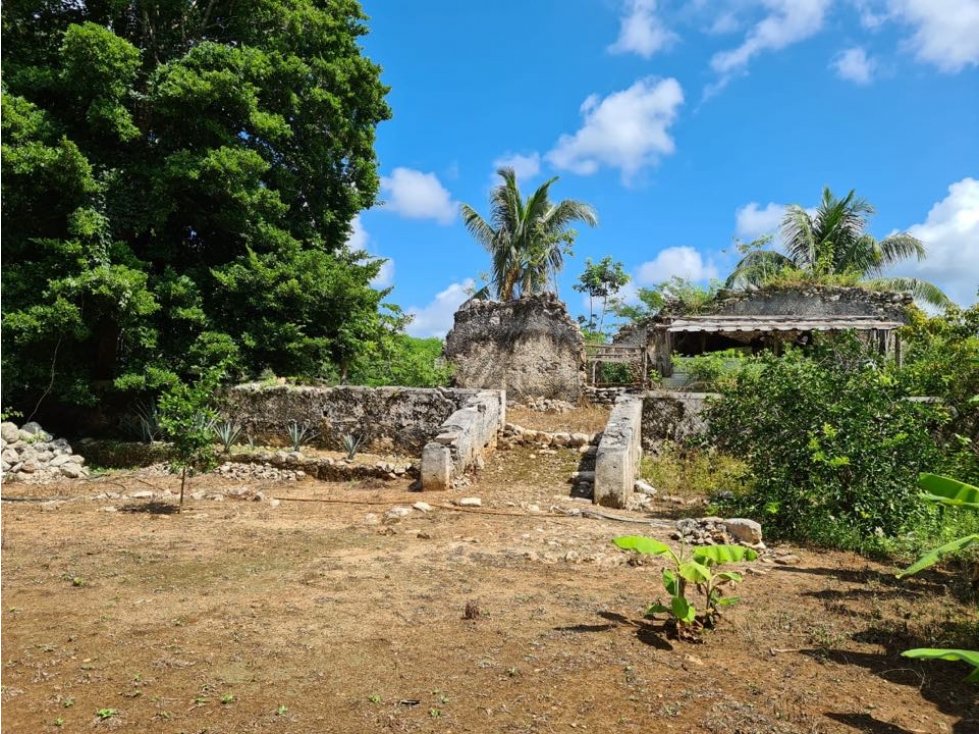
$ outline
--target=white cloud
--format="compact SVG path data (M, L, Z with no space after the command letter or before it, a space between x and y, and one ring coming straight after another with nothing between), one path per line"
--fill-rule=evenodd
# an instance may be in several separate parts
M674 152L675 144L668 130L677 117L678 109L683 101L683 93L679 82L672 78L663 79L645 78L636 82L627 89L612 93L603 99L594 93L584 101L580 109L584 119L582 127L573 135L562 135L546 157L556 168L569 170L581 175L593 175L602 165L620 169L624 180L628 180L644 167L655 164L660 157Z
M475 285L474 279L470 278L462 282L450 284L445 290L439 292L429 304L423 307L409 307L406 312L414 317L406 329L408 334L418 337L444 336L452 328L454 321L454 315L459 306L470 298L470 294Z
M541 167L541 157L539 153L535 151L527 155L520 154L508 153L493 161L493 172L492 177L494 186L499 184L500 180L496 173L498 169L505 167L513 168L516 174L518 181L535 177L540 173Z
M678 36L666 27L656 13L656 0L628 0L625 4L626 13L621 18L619 35L616 41L608 47L609 52L616 54L633 53L647 59L657 52L667 48L677 40Z
M360 215L356 215L351 223L351 232L346 242L347 248L354 251L361 250L367 251L373 257L381 257L372 251L369 235L363 225ZM381 267L378 273L370 282L371 287L380 290L393 285L395 268L393 259L387 258Z
M975 303L979 283L979 179L967 177L949 186L947 196L931 208L924 222L910 226L907 231L925 244L928 255L922 262L907 262L896 267L892 274L912 276L931 281L940 286L954 300L963 305Z
M435 173L427 173L408 168L398 167L393 170L391 176L381 178L381 188L389 197L382 208L398 213L406 218L419 219L433 219L442 224L450 224L455 217L456 205L449 192L441 183Z
M638 285L654 285L668 280L673 277L677 277L692 281L703 281L719 277L718 269L712 260L705 260L699 251L689 246L676 246L663 249L653 260L642 263L637 270L635 280Z
M957 72L968 66L979 66L979 3L974 0L889 0L888 5L891 16L913 27L913 33L907 43L919 60L930 63L947 72Z
M764 208L760 208L758 202L752 202L736 210L736 235L743 240L750 241L766 235L776 233L784 216L786 205L769 202Z
M751 28L740 45L733 49L716 53L711 60L711 67L724 79L745 69L753 57L766 51L781 49L815 35L822 27L831 0L761 0L767 11L764 18Z
M861 85L869 84L872 80L878 63L873 58L869 57L864 49L859 47L854 47L845 50L836 55L832 61L831 66L840 78Z

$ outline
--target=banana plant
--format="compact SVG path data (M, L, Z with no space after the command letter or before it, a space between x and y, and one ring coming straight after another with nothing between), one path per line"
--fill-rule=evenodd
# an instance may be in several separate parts
M953 507L960 507L979 511L979 488L952 478L923 472L919 477L918 487L922 489L921 498L926 501ZM935 564L948 555L959 552L973 545L979 544L979 534L971 534L956 539L936 548L930 550L909 567L898 574L898 578L903 578L914 574ZM979 651L952 649L916 648L902 652L902 656L915 659L933 659L968 662L975 669L967 676L966 680L979 683Z
M691 636L704 627L714 627L720 615L720 608L737 603L738 597L723 596L723 587L735 585L743 580L742 575L734 571L714 572L715 567L724 564L755 560L758 553L751 549L734 545L716 545L699 547L687 554L685 547L678 555L665 543L649 537L632 535L614 538L613 542L619 549L634 551L643 555L666 556L672 563L673 567L664 569L662 575L663 585L670 598L669 606L657 601L649 605L645 613L648 618L660 613L669 614L676 626L678 636ZM703 613L698 615L696 607L687 596L687 587L691 584L704 596L705 606Z
M979 511L979 488L952 478L928 473L920 474L918 485L923 491L920 496L923 500L948 506L961 507ZM946 556L959 552L973 545L979 544L979 534L971 534L956 539L930 550L909 567L897 574L897 578L903 578L914 574L937 563Z

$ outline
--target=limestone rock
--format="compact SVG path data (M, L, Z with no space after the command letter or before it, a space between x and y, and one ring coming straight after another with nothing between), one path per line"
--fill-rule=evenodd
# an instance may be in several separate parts
M481 498L475 497L464 497L458 499L454 502L457 506L464 507L481 507Z
M737 541L745 544L754 545L762 542L762 526L754 520L742 518L725 519L723 522L727 532Z

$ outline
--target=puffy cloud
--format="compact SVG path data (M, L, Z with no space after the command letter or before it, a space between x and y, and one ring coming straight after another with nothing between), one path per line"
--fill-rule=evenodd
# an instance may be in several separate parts
M373 257L382 257L372 252L369 235L363 225L361 218L358 214L351 222L351 232L346 242L346 246L351 250L365 250ZM383 289L392 285L394 280L395 265L393 259L387 258L381 267L378 273L371 281L370 285L376 289Z
M770 202L762 209L757 202L752 202L736 210L736 235L743 240L750 241L766 235L776 233L781 223L786 209L785 205Z
M836 55L832 61L831 66L840 78L861 85L869 84L873 79L876 68L876 61L868 56L865 50L859 47L854 47L845 50Z
M626 12L621 18L619 35L616 41L608 47L609 52L617 54L634 53L647 59L657 52L669 47L677 40L676 34L666 28L656 13L656 0L627 0L625 7Z
M725 79L745 69L752 58L766 51L781 49L815 35L822 27L827 10L832 0L762 0L768 12L764 18L751 28L740 45L733 49L716 53L711 60L711 67Z
M917 277L931 281L943 288L948 295L960 304L967 305L975 302L979 285L979 179L968 177L950 185L946 197L932 206L924 222L910 226L907 231L925 244L929 256L921 262L905 262L894 268L893 274Z
M533 152L527 155L508 153L493 161L493 172L492 176L494 185L498 184L500 180L496 173L498 169L505 167L513 168L519 181L520 180L533 178L539 174L541 169L541 155L537 152Z
M669 132L683 101L683 93L679 82L672 78L661 79L645 78L636 82L627 89L612 93L603 99L594 93L584 101L580 109L584 119L582 127L573 135L562 135L555 146L546 157L555 167L583 175L593 174L603 166L621 169L623 180L627 181L641 169L656 163L660 157L674 152L675 144Z
M908 45L919 60L930 63L947 72L957 72L968 66L979 66L979 4L974 0L888 0L890 16L914 28L912 35L908 40Z
M712 260L705 260L699 251L689 246L673 246L660 251L653 260L642 263L637 270L635 281L640 285L654 285L668 280L673 277L677 277L692 281L702 281L717 278L719 274L716 266Z
M435 173L427 173L408 168L398 167L390 175L381 178L381 189L388 197L383 208L411 219L433 219L442 224L451 224L456 213L456 205L449 192L441 183Z
M423 307L411 307L406 310L413 318L406 330L410 335L418 337L429 337L433 336L444 337L453 325L455 311L469 298L475 283L474 279L470 278L463 281L450 284L447 288L439 292L429 304Z

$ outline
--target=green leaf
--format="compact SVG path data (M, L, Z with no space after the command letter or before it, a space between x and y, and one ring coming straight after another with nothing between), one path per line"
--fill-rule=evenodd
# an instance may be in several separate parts
M726 582L733 583L739 583L744 580L742 574L735 572L720 572L722 573L715 574L713 578L719 580L718 585L722 584Z
M685 597L681 596L674 596L671 601L671 610L678 621L689 624L694 621L696 615L696 611L693 605L689 603Z
M979 488L961 481L944 476L927 473L922 473L919 478L918 486L926 492L921 496L926 500L947 505L968 507L979 511Z
M671 596L675 596L679 594L679 588L677 575L672 569L663 569L663 581L665 589Z
M979 544L979 534L972 534L954 540L941 546L930 550L909 567L897 574L897 578L903 578L914 574L937 563L946 556L960 551L973 545Z
M645 555L661 555L668 554L672 555L672 550L666 544L654 539L643 536L621 536L614 538L612 542L621 549L626 550L633 550Z
M689 561L680 565L679 570L679 575L685 579L694 583L707 583L711 578L711 572L707 567L695 561Z
M655 602L648 606L644 613L644 617L650 617L656 614L665 613L670 613L672 612L671 608L657 602Z
M736 604L740 599L740 597L721 597L715 600L715 606L730 606Z
M979 682L979 651L963 650L957 649L915 648L901 653L902 656L914 659L957 661L965 662L972 665L974 669L966 679L972 682Z
M706 565L719 565L744 561L752 561L758 558L757 551L737 545L710 545L696 548L692 554L695 560Z

